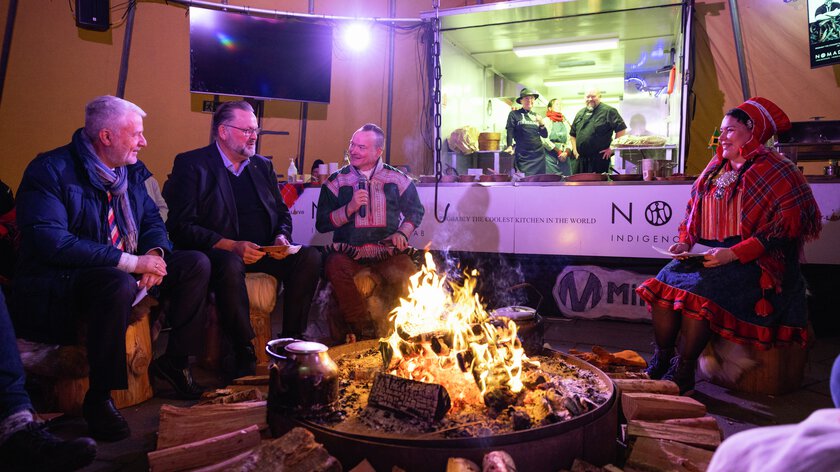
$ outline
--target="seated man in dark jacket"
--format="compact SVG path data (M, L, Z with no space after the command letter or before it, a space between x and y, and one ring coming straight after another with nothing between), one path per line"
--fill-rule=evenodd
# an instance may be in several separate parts
M196 349L202 326L201 314L209 277L209 260L198 251L173 252L157 207L145 189L144 182L150 173L136 155L147 144L143 134L143 110L133 103L106 95L87 103L84 128L77 130L69 144L37 156L26 168L17 194L17 215L21 236L20 257L13 285L12 316L19 336L36 341L67 344L77 342L77 331L84 337L88 355L90 384L84 400L83 413L93 437L102 440L119 440L130 435L129 425L114 406L110 390L127 388L125 334L133 302L141 290L155 289L171 301L166 315L172 328L166 352L150 366L151 374L165 378L184 398L197 398L202 390L193 382L186 360Z
M319 277L321 257L317 249L303 246L293 255L266 254L261 247L275 245L290 245L292 229L291 215L281 196L271 160L254 153L259 130L252 106L243 100L220 104L213 117L211 132L215 142L207 146L176 155L170 178L164 186L163 195L169 207L167 227L177 247L203 251L210 258L212 270L210 289L214 291L221 326L232 346L235 359L234 376L254 375L256 357L251 341L255 334L250 323L248 295L245 282L245 272L262 272L271 275L284 284L283 323L281 337L300 337L306 328L309 309Z

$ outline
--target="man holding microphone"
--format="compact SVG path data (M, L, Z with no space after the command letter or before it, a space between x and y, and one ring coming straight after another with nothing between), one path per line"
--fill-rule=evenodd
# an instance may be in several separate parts
M326 247L325 273L333 287L344 319L349 325L351 338L373 338L374 326L366 305L353 280L355 274L367 267L380 276L384 284L399 294L407 288L407 277L417 269L410 255L414 252L407 241L423 219L424 209L416 189L410 178L395 168L382 162L381 157L384 146L384 133L378 125L368 123L358 129L353 135L348 148L349 164L332 174L321 188L317 212L316 227L322 233L334 231L333 244Z

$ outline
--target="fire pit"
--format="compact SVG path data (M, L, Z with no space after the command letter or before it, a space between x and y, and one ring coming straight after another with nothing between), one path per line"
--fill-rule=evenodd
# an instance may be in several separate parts
M331 414L290 415L288 409L275 408L269 395L268 422L275 436L299 425L307 428L349 469L365 458L379 470L390 470L394 465L408 471L445 470L448 457L464 457L479 463L485 453L501 449L512 455L520 470L553 470L570 467L573 460L579 457L598 465L613 461L616 452L617 404L612 382L605 374L583 361L555 351L545 351L531 358L525 356L514 321L490 317L474 292L476 272L471 273L460 286L438 275L430 255L424 267L411 278L410 294L392 314L393 334L388 338L345 345L330 349L329 354L339 367L340 399Z

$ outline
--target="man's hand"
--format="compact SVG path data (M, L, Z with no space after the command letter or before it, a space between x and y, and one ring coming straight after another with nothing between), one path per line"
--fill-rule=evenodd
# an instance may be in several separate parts
M384 240L389 241L398 249L403 250L409 246L408 241L404 235L398 231L393 234Z
M612 148L607 148L599 152L602 155L602 159L609 159L611 156L613 152Z
M258 245L249 241L238 241L227 239L221 239L212 247L219 249L227 250L236 254L243 259L245 264L252 264L265 256L265 252L261 251Z
M284 235L280 234L275 238L274 245L288 246L292 245Z
M512 146L507 146L502 152L505 154L513 154L514 152L514 150Z
M140 274L141 278L138 284L139 287L147 289L160 284L167 273L166 268L166 264L163 258L157 255L148 254L138 257L138 261L135 269L135 273Z
M369 200L369 193L367 189L355 189L351 201L347 205L347 212L348 216L349 216L355 213L363 206L368 204Z

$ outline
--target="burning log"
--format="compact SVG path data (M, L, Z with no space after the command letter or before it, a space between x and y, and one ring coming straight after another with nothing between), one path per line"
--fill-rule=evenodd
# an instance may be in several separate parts
M444 417L451 407L451 400L445 388L438 384L432 384L403 378L388 374L378 373L375 378L369 396L368 405L404 414L408 416L426 420L433 419L438 422Z

